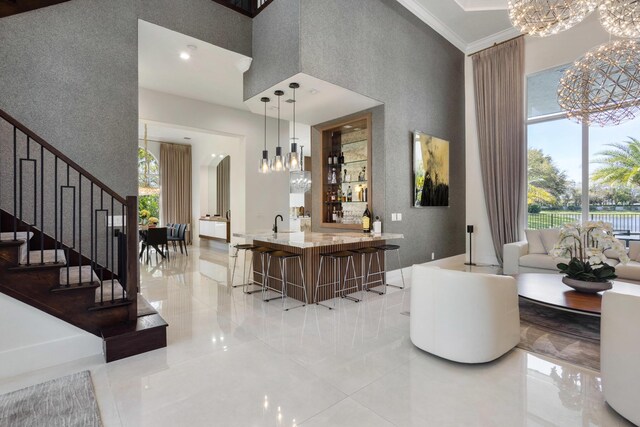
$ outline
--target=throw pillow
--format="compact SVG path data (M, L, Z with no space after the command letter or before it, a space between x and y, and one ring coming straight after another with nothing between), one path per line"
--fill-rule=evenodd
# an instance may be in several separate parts
M525 230L526 237L528 244L528 254L547 254L540 235L540 230L530 229Z
M549 253L553 248L557 242L560 232L560 228L554 228L552 229L543 229L539 230L542 242L544 246L545 253Z

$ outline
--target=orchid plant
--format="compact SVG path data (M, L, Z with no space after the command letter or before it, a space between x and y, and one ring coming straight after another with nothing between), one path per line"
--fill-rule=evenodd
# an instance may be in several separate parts
M570 263L560 263L556 266L571 279L595 282L605 282L616 278L614 267L606 264L607 258L604 251L609 251L624 264L630 261L623 243L614 237L611 224L600 221L589 221L582 223L572 223L566 224L561 228L560 235L556 244L550 253L553 257L570 258Z

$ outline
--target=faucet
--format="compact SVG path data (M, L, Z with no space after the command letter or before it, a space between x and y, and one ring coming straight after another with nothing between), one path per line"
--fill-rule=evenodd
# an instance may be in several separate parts
M283 219L282 215L279 214L275 216L273 229L271 230L275 233L279 232L278 231L277 222L277 220L279 217L282 222L283 220Z

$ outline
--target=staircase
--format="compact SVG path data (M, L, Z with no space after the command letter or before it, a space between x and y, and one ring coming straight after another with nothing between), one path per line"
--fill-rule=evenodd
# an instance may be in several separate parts
M166 346L166 322L146 304L138 293L139 272L138 265L137 196L122 197L5 112L0 109L0 292L67 322L102 338L105 357L108 362Z

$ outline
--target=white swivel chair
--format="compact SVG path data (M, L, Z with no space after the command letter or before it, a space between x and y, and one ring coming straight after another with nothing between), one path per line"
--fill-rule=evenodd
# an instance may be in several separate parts
M413 343L419 348L442 358L463 363L484 363L496 359L510 350L518 344L520 339L520 328L517 286L513 277L448 270L414 264L412 273L410 324L410 336Z
M604 398L613 409L635 424L640 426L640 367L638 363L640 359L640 287L639 292L633 295L610 291L605 292L602 301L601 334L601 370Z

